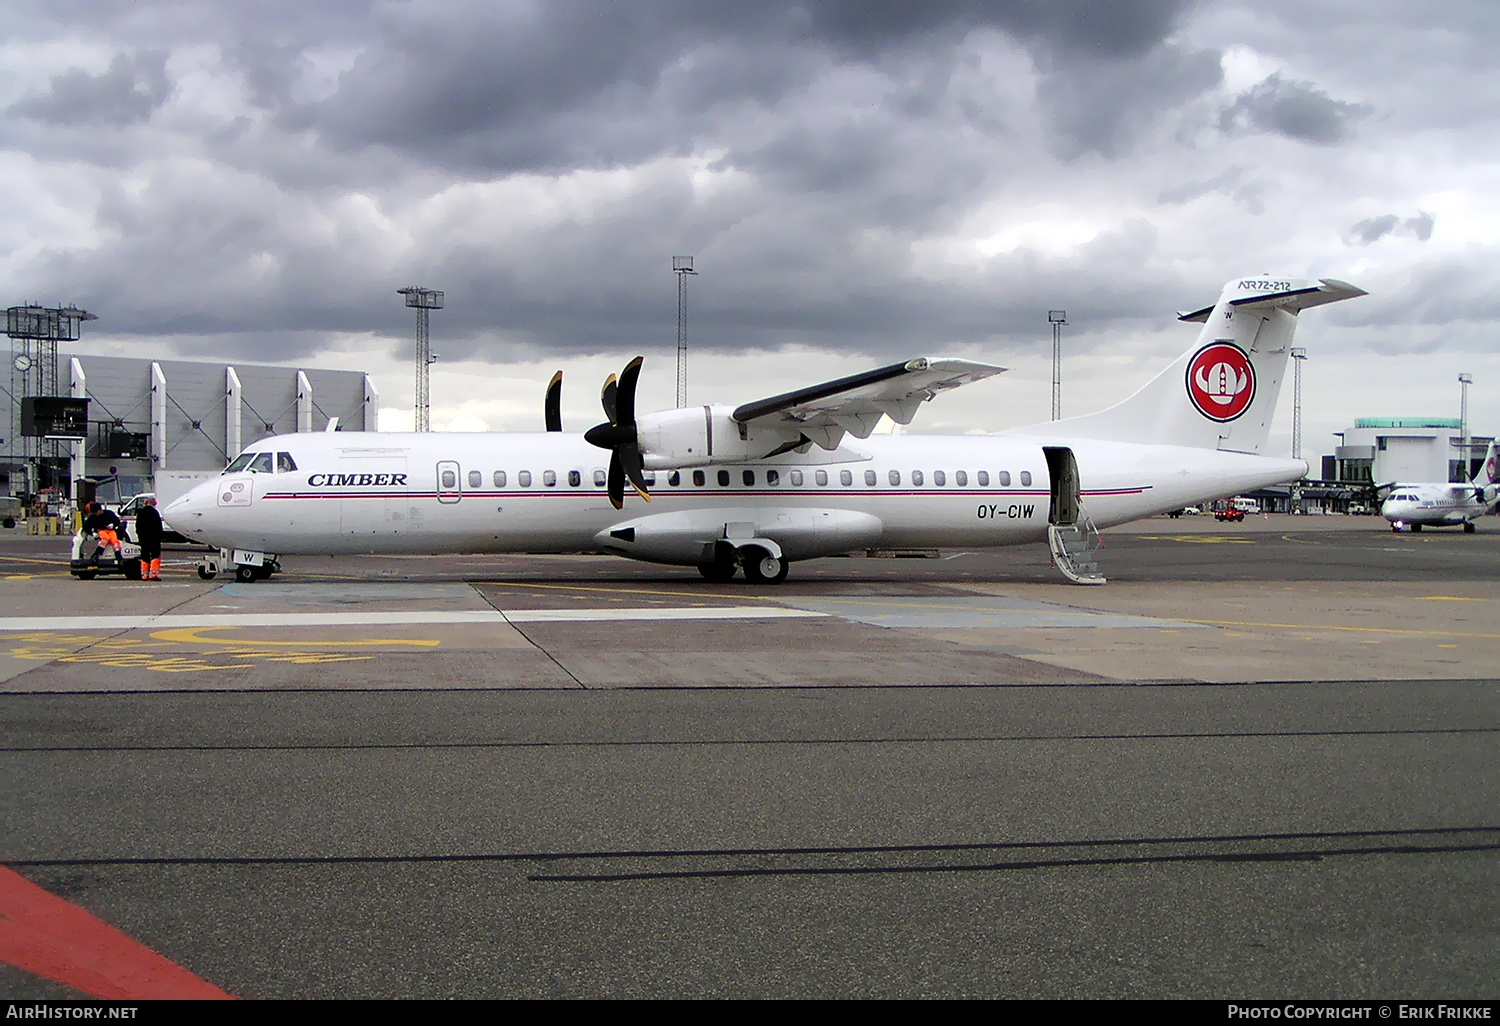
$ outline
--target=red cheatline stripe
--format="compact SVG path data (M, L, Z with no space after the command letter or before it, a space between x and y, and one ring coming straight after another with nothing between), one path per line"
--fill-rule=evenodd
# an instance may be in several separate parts
M189 999L233 999L228 994L144 946L80 908L40 888L8 868L0 867L0 961L103 1000Z

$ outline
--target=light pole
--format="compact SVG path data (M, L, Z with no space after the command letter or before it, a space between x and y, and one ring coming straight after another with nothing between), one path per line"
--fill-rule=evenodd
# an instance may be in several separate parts
M1052 381L1052 421L1061 419L1060 335L1062 325L1067 323L1065 310L1049 310L1048 319L1052 326L1053 336Z
M1468 373L1458 373L1458 379L1461 391L1460 430L1459 448L1463 471L1460 480L1465 481L1469 480L1471 476L1470 467L1471 457L1468 423L1468 388L1472 381L1472 375Z
M693 268L694 260L693 256L672 256L672 267L678 278L677 366L677 387L676 406L681 409L687 405L687 330L686 326L687 300L687 277L697 273Z
M415 359L416 368L414 410L414 431L425 432L430 431L430 409L429 368L434 359L429 346L429 310L443 308L445 293L419 286L409 286L396 291L406 297L406 306L417 310L417 335Z
M1290 353L1293 361L1294 373L1294 392L1292 442L1292 459L1302 459L1302 366L1308 356L1305 348L1293 347ZM1301 509L1301 482L1307 475L1293 483L1290 489L1290 502L1288 513Z

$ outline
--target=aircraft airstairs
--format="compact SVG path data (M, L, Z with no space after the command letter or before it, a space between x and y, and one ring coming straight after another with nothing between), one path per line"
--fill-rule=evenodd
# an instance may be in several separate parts
M1097 585L1106 583L1093 556L1101 546L1099 534L1081 501L1079 473L1075 456L1070 448L1058 446L1044 448L1051 480L1048 537L1053 563L1067 579L1078 584Z
M1065 525L1051 524L1048 529L1048 540L1054 564L1065 577L1074 583L1088 585L1104 584L1107 580L1101 573L1094 557L1101 545L1099 534L1092 521L1085 512L1080 522Z

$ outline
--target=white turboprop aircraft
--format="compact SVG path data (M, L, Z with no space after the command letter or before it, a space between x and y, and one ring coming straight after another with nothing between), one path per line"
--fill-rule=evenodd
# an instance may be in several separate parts
M1428 483L1416 484L1398 483L1380 486L1380 490L1391 490L1381 507L1381 514L1391 522L1393 532L1407 528L1417 533L1425 526L1462 526L1466 533L1475 533L1475 519L1488 513L1500 499L1500 475L1495 444L1492 439L1479 470L1469 483Z
M1305 476L1304 461L1262 456L1300 310L1366 294L1345 282L1253 278L1228 282L1215 305L1178 316L1204 325L1194 346L1131 397L1099 413L978 437L873 435L882 414L903 425L937 393L1000 373L1003 368L959 360L917 359L734 407L716 404L635 416L639 357L603 387L606 421L582 435L562 433L558 409L560 375L548 389L547 434L315 433L270 437L250 445L217 480L200 485L164 510L173 529L221 549L198 567L205 579L232 568L240 582L269 577L285 554L605 551L640 560L696 567L709 580L727 580L740 568L752 583L780 583L790 562L878 547L985 547L1048 541L1060 571L1078 583L1103 583L1090 554L1098 542L1096 529Z

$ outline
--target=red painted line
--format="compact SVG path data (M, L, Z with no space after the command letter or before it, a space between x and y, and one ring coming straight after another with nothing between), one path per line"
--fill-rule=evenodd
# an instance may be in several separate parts
M82 909L48 892L8 868L0 867L0 961L98 998L107 1000L234 999L230 995L134 940Z

